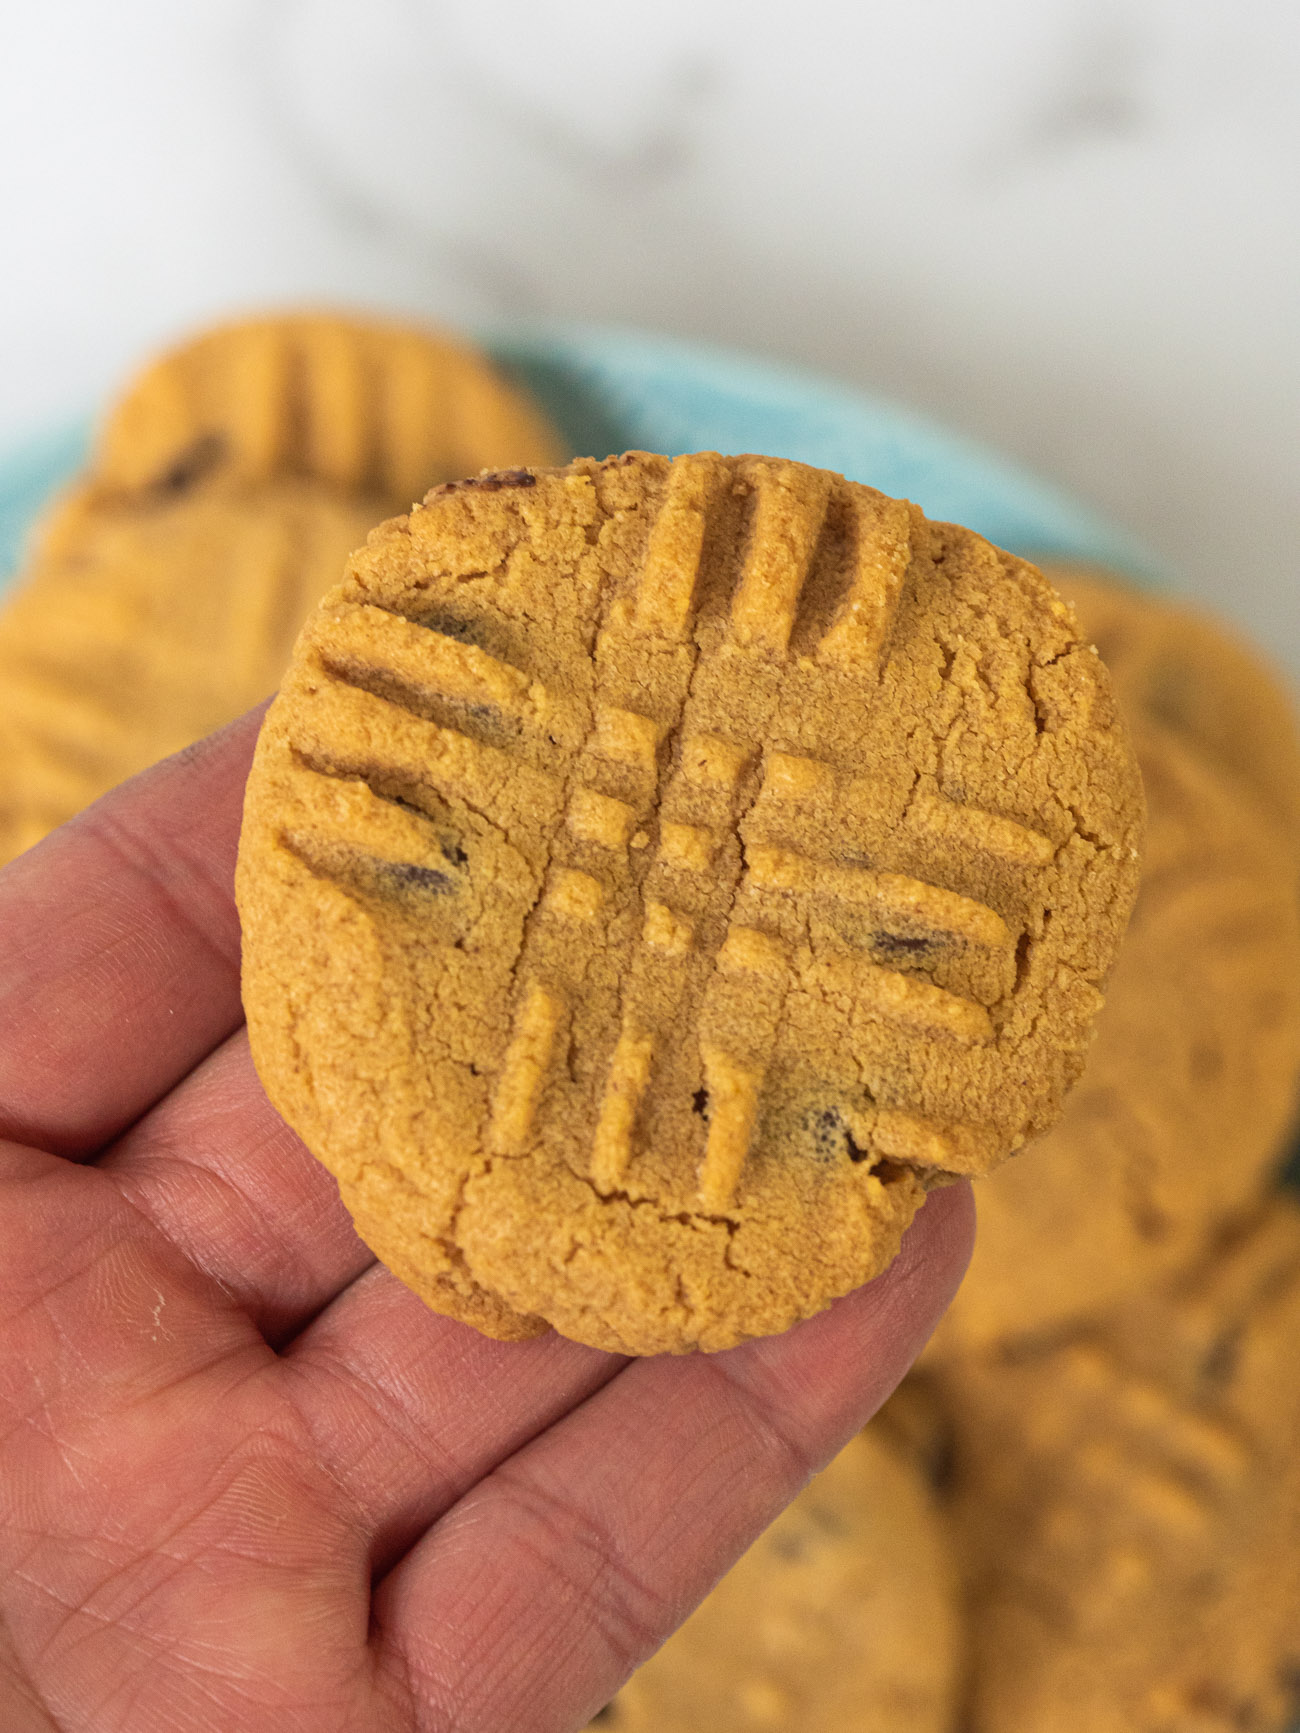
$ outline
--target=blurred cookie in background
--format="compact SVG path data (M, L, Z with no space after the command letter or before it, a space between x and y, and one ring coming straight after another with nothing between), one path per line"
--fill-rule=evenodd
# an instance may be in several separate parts
M59 552L42 556L0 618L0 738L7 737L0 777L0 859L18 853L127 776L230 720L274 690L302 620L385 509L377 499L355 500L309 478L278 481L250 493L161 500L144 508L92 509L79 497L64 504L57 527Z
M482 356L467 344L424 329L334 314L298 313L246 320L206 332L143 370L109 417L85 479L96 503L174 496L211 486L248 487L290 476L309 476L344 492L407 508L435 484L476 474L480 469L561 462L557 437L526 395L507 385Z
M197 338L146 369L107 419L87 469L37 531L25 573L0 614L0 858L8 859L125 777L238 715L274 689L305 614L340 574L346 557L381 520L405 510L431 486L490 468L560 462L559 440L529 401L464 344L402 325L319 314L288 314L225 326Z
M954 1579L946 1538L924 1475L894 1431L877 1421L849 1444L759 1539L683 1626L590 1724L593 1733L837 1733L945 1733L952 1727L963 1653Z
M1152 715L1148 670L1164 664L1172 687L1200 689L1199 716L1227 714L1208 688L1215 677L1210 628L1170 605L1095 584L1078 602L1086 630L1105 617L1110 646L1142 643L1142 656L1121 649L1113 664L1117 690L1127 714L1147 789L1148 825L1139 895L1085 1071L1056 1127L978 1187L979 1233L970 1271L928 1354L933 1359L999 1342L1025 1341L1102 1310L1189 1263L1220 1224L1248 1213L1277 1171L1295 1110L1300 1058L1300 899L1289 814L1300 786L1285 768L1297 762L1295 725L1283 694L1262 667L1256 673L1257 714L1242 727L1272 740L1270 763L1248 780L1208 723L1179 727ZM1248 713L1247 653L1234 647L1224 664L1231 703ZM1180 657L1189 642L1196 653L1195 678ZM1169 620L1168 649L1160 650L1158 625Z
M1183 604L1069 568L1048 567L1045 574L1073 605L1106 664L1132 724L1144 719L1171 730L1256 802L1263 817L1277 825L1293 848L1300 845L1300 742L1292 697L1272 668L1226 624Z
M1113 1316L1033 1348L961 1357L934 1374L953 1428L947 1494L965 1593L971 1653L969 1733L1018 1733L1048 1726L1058 1733L1278 1733L1290 1725L1300 1676L1300 1361L1300 1207L1284 1194L1266 1202L1252 1223L1223 1238L1191 1273L1122 1306Z

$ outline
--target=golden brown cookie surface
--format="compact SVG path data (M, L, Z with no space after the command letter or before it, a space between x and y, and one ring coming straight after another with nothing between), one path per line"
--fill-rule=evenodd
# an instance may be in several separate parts
M772 459L629 457L437 489L422 508L378 530L307 628L261 739L247 799L239 878L248 1016L257 1064L274 1102L335 1173L364 1236L433 1305L502 1333L553 1325L594 1345L635 1352L715 1348L786 1327L884 1268L929 1184L945 1173L984 1171L1054 1115L1078 1068L1135 884L1141 789L1101 664L1037 573L972 536L836 477Z
M1246 1230L1214 1250L1191 1275L1058 1342L1009 1357L970 1355L944 1369L941 1379L957 1436L952 1507L970 1614L973 1733L1014 1733L1043 1726L1070 1733L1280 1732L1291 1725L1300 1657L1300 1360L1300 1208L1280 1197Z
M1142 884L1086 1068L1057 1126L978 1189L979 1235L968 1275L930 1350L931 1356L1031 1336L1097 1312L1190 1262L1218 1224L1249 1210L1275 1166L1295 1110L1300 1060L1300 915L1294 855L1286 826L1275 821L1300 792L1281 790L1269 809L1190 728L1163 721L1149 702L1149 669L1178 659L1188 630L1181 608L1096 584L1081 600L1082 625L1119 652L1112 671L1120 704L1129 716L1149 802ZM1285 714L1273 761L1282 764L1296 729ZM1262 671L1262 730L1279 695ZM1196 666L1202 686L1217 678L1207 651ZM1202 708L1211 715L1223 708L1211 691L1202 691ZM1225 678L1240 691L1238 662L1230 660ZM1168 619L1171 645L1160 648L1160 620ZM1194 621L1198 647L1210 629ZM1141 644L1140 660L1122 647Z
M0 731L7 742L0 782L0 860L17 852L126 776L238 715L274 689L302 620L373 524L406 505L431 484L496 463L552 461L559 453L536 413L472 352L416 329L324 315L287 315L224 327L199 338L149 368L108 419L86 474L43 525L26 575L0 613Z
M591 1724L592 1733L813 1733L950 1733L962 1652L955 1588L946 1538L924 1480L873 1426L858 1436L766 1532L683 1626Z

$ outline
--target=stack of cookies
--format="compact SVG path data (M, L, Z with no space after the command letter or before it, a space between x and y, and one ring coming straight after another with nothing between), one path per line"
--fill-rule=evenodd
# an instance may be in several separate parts
M460 345L393 326L314 315L253 321L205 336L146 372L108 422L87 473L43 526L24 582L0 614L0 860L127 775L242 711L280 682L303 620L371 530L440 483L425 509L378 532L300 642L252 782L240 884L250 948L249 1017L270 1091L336 1173L364 1236L430 1304L505 1338L547 1327L634 1353L718 1346L788 1324L885 1263L930 1185L985 1170L1051 1120L1086 1054L1088 1028L1131 895L1136 806L1102 676L1031 569L867 490L771 459L645 458L545 471L564 455L535 409ZM980 1239L967 1283L916 1373L592 1724L603 1729L1037 1733L1282 1733L1300 1666L1300 1209L1276 1187L1300 1069L1300 753L1288 701L1252 656L1193 614L1077 572L1053 574L1109 668L1147 790L1148 832L1138 899L1083 1075L1057 1124L979 1185ZM344 952L347 984L310 1060L348 1109L310 1125L302 1076L277 1051L287 1008L308 1035ZM412 1152L433 1065L474 1137L439 1133L441 1169ZM797 1286L752 1278L774 1267L831 1207L843 1231L820 1241ZM443 1052L435 997L444 982L477 1024L471 1050ZM858 699L854 678L898 665L892 731ZM386 1090L369 1090L365 1053L381 1018ZM988 1057L1005 1027L1022 1091ZM530 1266L508 1223L540 1222ZM285 932L313 937L284 980ZM373 963L401 991L359 992Z
M1149 819L1142 886L1088 1067L1057 1128L980 1190L980 1238L966 1283L900 1400L926 1409L966 1608L970 1663L962 1725L981 1733L1046 1726L1072 1733L1290 1728L1300 1666L1300 1206L1276 1184L1292 1130L1300 1055L1300 929L1296 893L1300 759L1291 707L1266 670L1219 628L1185 610L1068 572L1056 577L1104 654L1129 719L1148 791Z
M1054 1129L976 1188L981 1230L969 1276L919 1367L858 1442L876 1456L872 1548L888 1579L855 1588L855 1606L873 1623L825 1654L843 1623L844 1574L828 1563L814 1612L807 1609L802 1551L782 1552L778 1524L596 1721L602 1729L863 1728L955 1733L1285 1733L1297 1712L1300 1637L1300 1205L1276 1184L1292 1126L1300 1061L1300 750L1289 702L1268 672L1218 627L1183 609L1076 572L1052 574L1110 667L1143 770L1149 811L1142 885L1085 1072ZM826 1513L843 1478L842 1458L792 1508L786 1521L822 1520L828 1554L844 1525ZM912 1537L903 1549L886 1525L906 1524Z
M306 613L338 576L344 559L375 524L408 506L431 485L491 466L555 462L558 441L538 411L468 347L418 329L326 315L293 315L245 321L203 335L142 372L104 424L86 471L40 527L22 580L0 613L0 859L8 859L124 778L241 714L274 689Z

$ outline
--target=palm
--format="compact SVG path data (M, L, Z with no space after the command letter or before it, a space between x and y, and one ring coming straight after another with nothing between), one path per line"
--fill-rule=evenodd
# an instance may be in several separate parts
M706 1360L625 1362L553 1336L502 1346L427 1311L357 1241L330 1181L265 1102L239 1024L236 929L229 891L239 799L255 722L249 720L125 788L5 871L0 898L0 1201L7 1245L0 1275L1 1564L0 1723L7 1729L164 1730L564 1729L578 1726L680 1619L755 1533L887 1394L947 1302L969 1246L969 1206L963 1189L935 1197L888 1275L790 1335Z

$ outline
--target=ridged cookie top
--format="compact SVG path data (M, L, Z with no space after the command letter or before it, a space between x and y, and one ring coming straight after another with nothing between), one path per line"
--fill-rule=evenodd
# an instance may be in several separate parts
M406 504L437 483L489 464L554 462L557 438L525 395L508 385L476 350L434 332L390 322L321 313L294 312L239 321L206 332L159 359L137 378L101 430L90 479L103 494L144 493L173 497L214 480L252 485L292 476L310 476L352 494L368 494Z
M1101 1728L1281 1728L1294 1726L1300 1580L1295 1538L1300 1530L1300 1384L1294 1348L1300 1324L1300 1209L1281 1194L1219 1237L1175 1283L1157 1285L1080 1329L1047 1333L1015 1354L970 1354L945 1367L939 1387L955 1426L947 1493L971 1619L971 1675L966 1725L996 1733L1042 1728L1085 1733Z
M1052 1118L1078 1066L1134 887L1141 792L1100 664L1038 574L971 536L841 478L775 459L633 455L553 472L510 471L435 490L419 510L378 530L304 634L251 779L241 883L249 941L249 1022L271 1094L347 1186L361 1183L367 1136L385 1141L384 1163L422 1190L433 1172L456 1171L446 1239L475 1281L514 1308L608 1345L715 1346L794 1321L879 1269L935 1174L983 1171ZM319 1062L299 1038L293 1063L273 1036L299 1017L275 947L286 918L324 918L364 923L386 1015L370 1059L332 1043L326 1065L351 1077L353 1113L324 1113L299 1085ZM358 1106L383 1086L422 1106L415 1131ZM387 1085L372 1069L387 1039Z
M0 862L25 847L117 782L241 713L275 687L303 621L369 528L437 483L491 465L555 462L559 444L530 403L471 349L419 328L320 314L288 313L214 328L161 358L136 379L106 419L85 474L42 525L26 572L0 613L0 720L6 773L0 791Z

